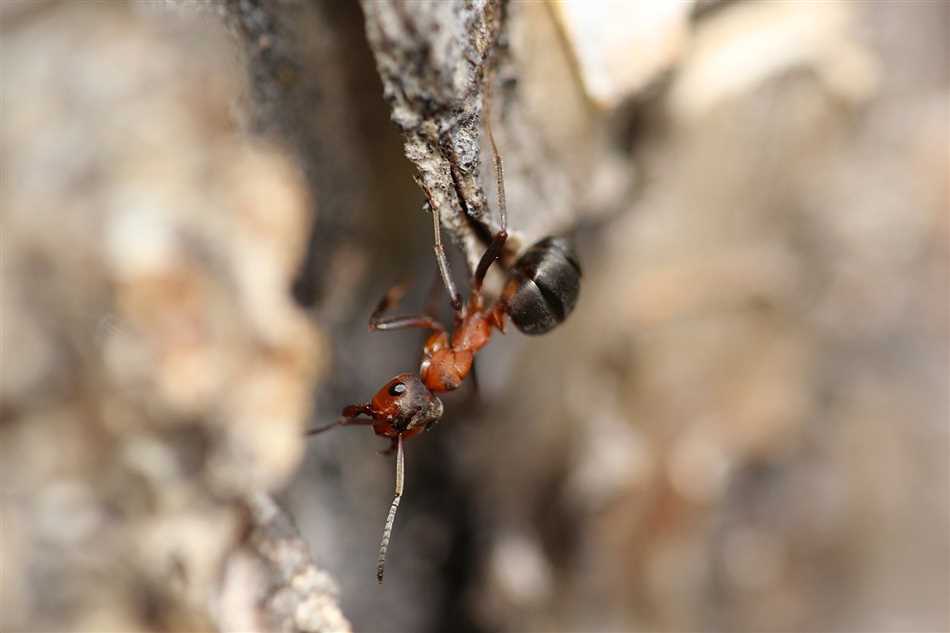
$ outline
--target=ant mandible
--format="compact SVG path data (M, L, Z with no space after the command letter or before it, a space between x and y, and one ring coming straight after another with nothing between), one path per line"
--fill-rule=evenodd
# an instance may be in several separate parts
M484 112L486 129L492 150L496 175L500 228L493 236L473 275L468 301L464 305L454 285L441 239L439 208L428 189L423 185L432 217L436 260L455 315L455 329L451 333L430 314L383 317L384 313L397 305L403 294L403 286L396 285L383 297L370 317L369 330L374 331L418 328L432 331L425 344L419 374L401 373L386 383L368 403L345 406L338 421L310 430L308 436L340 426L371 425L377 435L388 438L391 443L383 455L396 454L395 494L385 524L377 562L377 580L382 583L386 557L396 513L403 493L404 477L404 441L430 428L442 418L443 404L435 394L455 390L472 370L475 354L489 343L493 327L504 333L507 316L522 333L533 335L544 334L563 322L574 308L579 294L581 270L578 260L568 241L562 238L546 237L528 248L510 269L501 296L490 306L486 306L482 293L483 282L491 265L501 257L508 238L503 166L491 128L490 113L490 96L486 93Z

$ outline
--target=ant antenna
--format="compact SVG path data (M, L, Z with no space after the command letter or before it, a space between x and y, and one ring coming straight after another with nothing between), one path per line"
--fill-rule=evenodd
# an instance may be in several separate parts
M395 517L401 498L403 492L404 478L404 459L402 435L398 435L396 442L396 465L395 496L391 505L385 524L377 562L377 577L379 584L383 581L385 562Z
M340 418L335 421L329 424L322 426L310 429L304 434L307 436L314 435L322 433L334 428L339 425L344 425L347 418Z

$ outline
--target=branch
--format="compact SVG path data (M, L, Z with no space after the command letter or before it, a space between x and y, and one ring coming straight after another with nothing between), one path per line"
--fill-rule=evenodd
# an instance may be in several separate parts
M338 589L332 578L317 568L311 558L307 545L290 519L268 494L258 492L247 500L253 526L247 545L264 564L268 573L267 587L261 607L265 615L276 631L348 632L352 629L338 606Z
M362 0L367 35L384 87L384 94L392 109L392 119L404 134L406 155L417 167L419 184L431 192L434 202L439 205L443 226L453 234L464 250L470 267L474 267L484 247L474 235L473 224L486 222L487 206L479 175L482 96L485 76L501 27L501 10L496 2L464 2L460 0L441 2L405 3L394 0Z

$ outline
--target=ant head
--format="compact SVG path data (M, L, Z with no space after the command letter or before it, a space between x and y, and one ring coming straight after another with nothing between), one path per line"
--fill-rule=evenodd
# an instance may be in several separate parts
M395 430L401 433L412 430L426 430L439 421L443 413L443 405L440 399L432 394L416 374L404 373L396 376L383 386L373 397L371 405L374 412L374 417L379 416L390 422Z

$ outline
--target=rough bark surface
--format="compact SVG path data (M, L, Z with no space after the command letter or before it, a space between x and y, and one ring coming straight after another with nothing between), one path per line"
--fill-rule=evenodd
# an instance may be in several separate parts
M487 207L480 177L481 161L481 118L485 81L489 74L502 24L500 3L489 0L470 2L461 0L433 3L378 2L364 0L362 5L366 20L366 33L375 58L393 120L405 136L405 154L416 167L420 185L431 192L434 203L438 205L443 223L462 244L470 266L474 267L483 248L472 230L472 220L486 223Z

